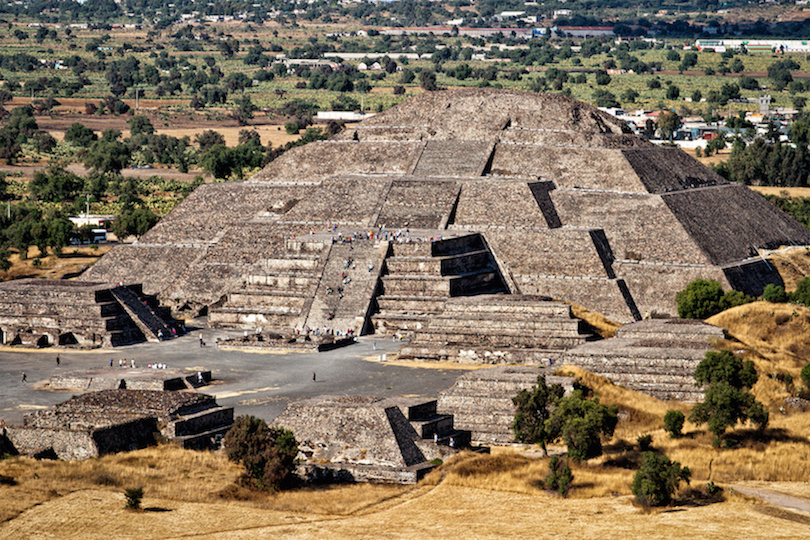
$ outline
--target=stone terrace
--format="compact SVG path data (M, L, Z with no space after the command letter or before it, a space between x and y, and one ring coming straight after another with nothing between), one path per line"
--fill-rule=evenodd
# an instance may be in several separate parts
M538 376L545 374L543 369L526 366L499 366L467 372L457 378L453 386L440 394L438 401L438 410L443 413L454 415L456 424L459 428L471 431L473 441L480 444L510 444L516 442L511 427L515 412L515 406L511 400L522 390L527 390L536 385ZM568 377L545 376L547 385L562 384L567 393L572 390L573 379Z
M272 424L292 430L299 444L301 464L297 472L310 481L336 480L414 483L433 467L428 461L438 458L444 459L460 448L469 446L469 433L455 430L452 415L437 414L435 401L422 402L403 399L385 399L368 396L317 397L292 403Z
M407 359L452 361L456 362L493 364L508 363L550 365L561 351L593 339L593 335L583 331L583 322L572 317L570 307L562 302L551 302L547 298L518 295L484 295L471 297L451 298L445 303L443 312L432 317L426 326L415 332L410 344L402 347L401 357Z
M210 448L214 437L224 434L233 423L233 409L219 407L212 396L193 393L138 390L106 390L77 396L50 409L27 415L22 426L7 426L8 438L18 453L29 454L53 453L60 459L84 459L120 451L144 447L155 443L155 434L158 430L166 438L177 441L187 448Z
M660 320L650 319L627 325L619 330L616 337L598 342L584 344L565 352L561 357L561 362L566 365L574 365L604 377L619 385L650 395L659 399L695 402L702 398L703 390L694 384L694 371L712 345L712 340L723 338L723 330L701 322L675 319Z

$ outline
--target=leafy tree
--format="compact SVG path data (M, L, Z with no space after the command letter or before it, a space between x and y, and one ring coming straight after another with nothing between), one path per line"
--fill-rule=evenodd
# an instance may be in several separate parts
M126 508L132 510L137 510L141 508L141 504L143 496L143 487L138 487L136 488L129 488L125 490Z
M225 452L229 459L243 464L247 474L260 489L274 491L282 488L290 479L298 449L296 440L292 432L283 428L269 428L265 421L251 416L239 416L224 438Z
M243 94L241 98L235 100L233 109L231 114L240 126L247 125L249 120L253 118L253 114L258 108L252 101L247 94Z
M699 103L703 97L701 91L698 89L692 92L691 99L694 102Z
M679 98L680 94L680 90L677 86L673 85L669 85L666 91L666 98L670 100L675 100Z
M550 417L550 409L565 393L560 383L547 386L545 376L540 375L537 380L537 384L529 390L522 390L512 400L516 407L516 411L512 425L512 429L518 442L540 444L547 456L546 444L552 440L551 435L547 428L546 423Z
M91 147L84 153L84 165L99 172L119 172L130 163L131 159L130 152L127 146L122 142L115 140L106 140L102 139L93 143Z
M142 115L135 115L127 121L130 127L131 136L135 136L140 134L149 135L153 135L155 132L155 128L147 117Z
M657 123L659 129L664 133L665 137L672 139L673 134L681 125L680 117L672 111L659 115Z
M45 171L39 171L35 173L33 179L29 185L29 189L32 195L38 200L50 202L59 202L69 199L73 199L80 191L84 185L84 181L76 175L67 171L63 167L56 165L52 165Z
M596 85L605 86L611 83L611 77L605 71L601 71L596 74L595 82L598 84Z
M751 361L743 362L728 351L709 351L696 369L695 378L697 385L709 384L703 401L694 407L690 415L690 420L697 424L707 423L709 429L715 436L715 443L719 444L726 430L741 421L750 420L761 430L767 426L769 416L767 411L748 390L757 382L758 375Z
M682 481L689 483L691 476L691 471L686 467L681 467L680 462L673 462L666 456L658 455L653 452L644 452L642 456L642 463L640 468L633 477L632 490L638 502L645 506L663 506L668 504L672 501L672 497Z
M799 281L794 292L790 294L791 301L805 306L810 306L810 277L806 277Z
M596 89L593 94L594 100L594 104L598 107L619 107L620 105L616 99L614 94L606 90L602 89Z
M622 102L635 102L639 96L638 92L631 88L628 88L620 95Z
M424 90L429 91L434 91L438 89L436 82L436 75L434 71L428 70L422 70L419 74L419 81L420 85Z
M549 472L545 479L545 484L548 489L555 490L563 497L567 496L568 492L573 481L573 474L567 460L562 459L558 456L554 456L550 459L549 466Z
M719 282L712 280L711 281L698 279L692 282L683 290L676 293L676 300L678 307L678 314L680 318L687 318L704 319L720 312L719 307L719 302L723 295L723 291Z
M806 364L802 369L800 373L800 377L805 388L806 389L810 389L810 364Z
M758 375L752 361L742 361L734 356L730 351L707 351L704 358L699 364L695 372L695 380L698 385L708 385L719 382L724 382L736 388L752 388L758 379Z
M763 300L774 303L784 303L788 301L788 296L783 287L773 284L769 284L764 288L763 295Z
M225 138L219 133L212 130L206 130L196 135L194 140L198 145L201 152L204 152L216 145L225 146Z
M99 139L93 130L76 121L70 127L65 134L65 140L81 148L87 148L94 142Z
M678 438L682 436L682 430L686 416L681 411L675 410L668 410L664 417L664 422L665 430L670 433L670 438Z
M616 407L603 405L595 398L584 398L582 390L577 389L570 395L559 400L556 407L546 422L546 430L549 436L548 440L555 440L561 437L568 447L568 455L576 461L586 460L601 455L602 451L601 436L612 436L614 430L618 420Z
M113 224L113 231L120 239L130 235L141 236L157 223L157 217L149 209L139 206L129 205L125 205L120 214Z

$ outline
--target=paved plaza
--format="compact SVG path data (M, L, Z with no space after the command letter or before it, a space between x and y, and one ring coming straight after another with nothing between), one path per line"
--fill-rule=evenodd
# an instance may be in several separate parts
M216 349L216 338L235 337L242 332L222 330L196 329L183 336L167 342L141 344L100 351L76 352L59 349L22 350L7 347L0 349L0 418L8 424L21 422L24 414L67 400L77 391L50 391L44 387L52 375L85 374L89 371L107 370L123 372L131 368L119 368L119 359L134 360L138 370L144 368L150 363L164 363L170 369L211 370L214 383L199 390L214 395L222 406L234 406L237 415L253 414L270 422L282 412L289 401L323 395L360 395L437 397L440 391L451 386L461 371L452 369L404 367L378 362L379 354L396 352L399 344L384 336L364 336L354 345L323 353L285 353L229 351ZM207 347L199 347L200 332L204 337ZM57 367L57 354L61 360ZM26 382L21 381L25 372Z

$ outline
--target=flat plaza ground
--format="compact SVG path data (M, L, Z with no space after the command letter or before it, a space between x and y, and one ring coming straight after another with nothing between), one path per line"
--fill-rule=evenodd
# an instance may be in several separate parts
M235 407L236 414L251 414L271 421L282 412L288 401L322 395L340 395L419 396L435 399L440 391L452 385L460 370L440 368L426 369L378 362L380 353L395 353L398 345L389 338L361 337L355 345L323 353L297 353L221 351L215 347L216 337L236 337L240 332L202 329L176 339L160 343L146 343L101 351L75 352L53 349L28 350L6 347L0 349L0 418L8 424L20 422L24 414L68 400L76 391L50 391L45 386L52 375L81 374L102 369L124 373L125 369L118 367L118 359L134 360L140 369L150 363L164 363L172 369L211 370L215 382L201 391L216 396L221 405ZM208 346L199 347L200 332ZM57 353L60 357L60 366L55 365ZM21 381L24 371L27 381ZM311 381L315 372L316 382Z

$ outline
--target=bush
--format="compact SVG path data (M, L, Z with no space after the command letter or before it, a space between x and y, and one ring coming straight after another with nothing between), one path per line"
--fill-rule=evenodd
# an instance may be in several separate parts
M652 436L649 434L640 435L637 439L637 441L639 448L642 452L650 450L652 445Z
M801 369L800 376L803 385L806 389L810 390L810 364L807 364Z
M671 503L673 495L683 481L689 483L691 472L687 467L681 467L679 462L673 462L667 457L663 455L659 456L652 452L644 452L641 467L634 476L632 484L632 490L638 502L645 506L662 506Z
M810 277L805 277L798 283L795 291L790 295L790 299L792 302L807 306L810 306Z
M546 429L550 440L562 438L567 447L569 457L577 461L587 460L602 454L601 436L612 436L618 421L617 410L615 406L607 406L601 403L595 398L584 398L582 390L576 388L572 394L559 400L546 423Z
M127 509L136 510L140 509L143 496L143 487L138 487L136 488L129 488L125 490L126 506Z
M679 317L684 318L705 319L732 307L751 302L752 298L738 291L729 291L724 293L719 282L712 280L705 280L699 279L692 282L683 290L676 293L676 299Z
M240 462L245 466L246 472L258 488L270 491L275 491L282 488L290 478L298 451L297 443L291 431L281 428L270 428L264 420L249 415L237 417L233 425L224 438L224 443L226 454L230 460Z
M773 284L768 284L765 288L763 292L763 300L774 303L783 303L787 302L787 295L783 287Z
M671 438L678 438L682 436L682 430L686 416L681 411L673 410L666 411L664 418L665 431L669 432Z
M298 134L300 131L300 127L297 121L291 121L284 124L284 128L287 133L292 135L293 134Z
M562 459L558 456L554 456L550 459L549 466L549 473L545 479L545 486L549 489L557 491L563 497L567 496L568 492L573 481L573 475L567 460Z

